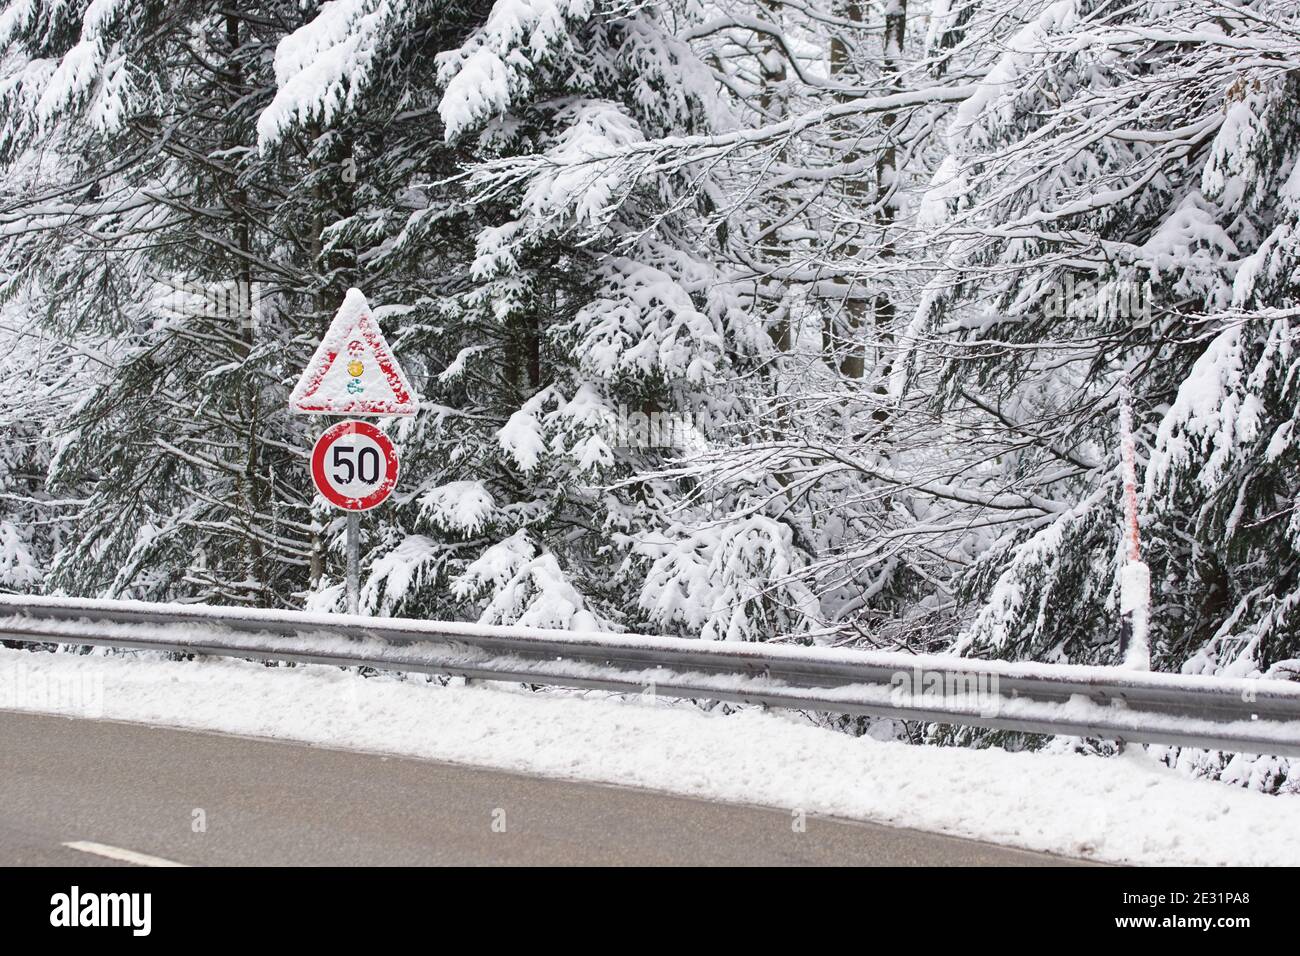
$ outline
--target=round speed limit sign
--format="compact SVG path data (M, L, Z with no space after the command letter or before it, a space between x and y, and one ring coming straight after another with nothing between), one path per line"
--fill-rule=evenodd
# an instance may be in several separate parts
M390 439L370 422L351 420L337 423L326 430L315 443L311 458L312 475L317 489L332 505L350 511L365 511L382 503L394 489L398 474L398 458Z

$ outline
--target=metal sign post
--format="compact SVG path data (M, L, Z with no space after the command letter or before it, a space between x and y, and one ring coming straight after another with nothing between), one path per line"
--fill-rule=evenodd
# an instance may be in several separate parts
M346 535L347 567L346 576L347 612L353 615L359 614L359 590L360 512L352 511L347 514Z

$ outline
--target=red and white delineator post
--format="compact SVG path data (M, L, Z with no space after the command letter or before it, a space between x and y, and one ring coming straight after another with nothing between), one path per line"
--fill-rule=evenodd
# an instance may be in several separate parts
M1124 505L1124 559L1119 571L1120 601L1120 650L1123 667L1135 670L1150 670L1149 634L1150 574L1148 566L1141 560L1139 535L1135 451L1130 394L1127 374L1121 386L1119 411Z

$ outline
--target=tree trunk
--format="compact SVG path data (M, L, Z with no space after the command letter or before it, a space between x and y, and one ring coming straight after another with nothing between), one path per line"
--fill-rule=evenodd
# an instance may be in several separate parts
M785 53L777 39L767 34L762 34L759 63L762 86L759 102L765 121L776 121L787 113L785 86L787 79ZM759 295L775 314L768 328L769 335L779 351L788 352L792 346L792 332L789 313L781 305L784 299L784 282L766 276L758 282ZM760 243L758 260L762 262L781 262L789 259L788 250L784 249L779 236L781 213L779 205L770 217L759 222ZM763 5L774 23L780 23L781 4L776 0L763 0ZM775 159L779 162L784 159L784 151L779 151Z
M862 338L871 301L853 277L837 280L837 301L823 323L823 357L833 368L842 349L844 358L838 360L840 372L848 378L862 379L865 369L865 345ZM853 49L842 28L833 35L831 43L831 74L833 79L842 83L858 75L852 59ZM849 213L845 220L854 220L853 210L860 205L867 191L862 179L851 179L844 184L844 195ZM852 269L863 249L856 232L840 248L839 258L845 269ZM864 18L863 6L860 0L848 0L834 7L841 18L861 24ZM842 162L849 165L861 159L859 152L850 149L843 154ZM845 102L850 97L840 93L837 98Z
M886 143L877 162L876 185L877 220L881 228L883 240L877 255L884 263L892 260L896 252L891 229L898 215L897 186L897 147L891 138ZM901 86L901 71L907 12L906 0L886 0L882 71L888 81L890 92L897 92ZM892 370L891 355L896 308L886 292L880 290L875 297L874 311L878 356L875 391L883 397L888 395L888 383ZM882 117L882 124L888 138L897 119L896 113L889 112ZM873 412L873 418L885 422L889 413L882 407Z

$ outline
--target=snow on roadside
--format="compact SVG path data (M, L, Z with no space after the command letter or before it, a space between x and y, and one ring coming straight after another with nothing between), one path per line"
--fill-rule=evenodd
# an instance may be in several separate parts
M848 736L801 723L799 717L748 711L727 716L659 700L530 693L514 685L451 686L385 677L364 679L349 671L323 666L271 667L239 661L169 662L147 652L132 657L35 653L0 648L0 708L199 728L461 763L584 781L631 785L723 801L751 803L936 831L1031 849L1115 862L1159 864L1300 864L1300 801L1188 778L1137 752L1112 760L1071 754L1019 753L924 747Z

